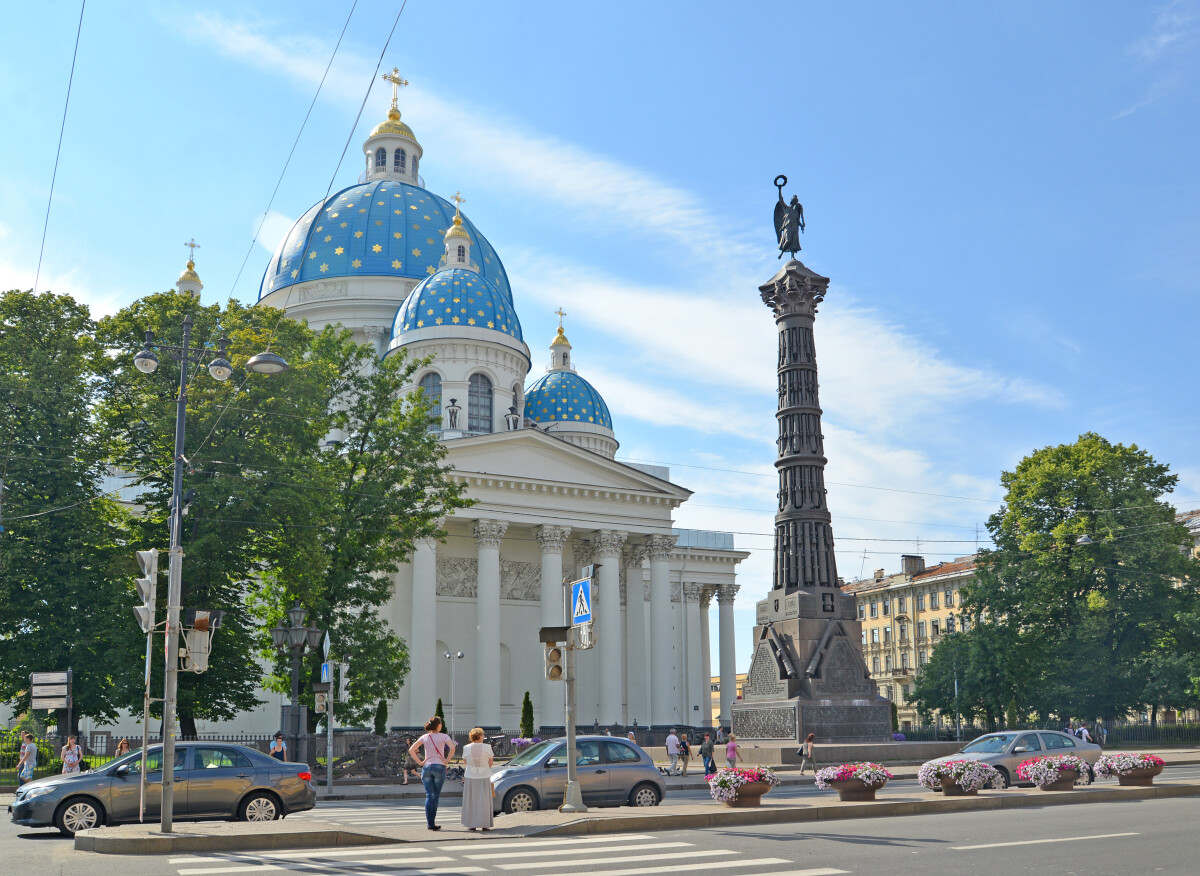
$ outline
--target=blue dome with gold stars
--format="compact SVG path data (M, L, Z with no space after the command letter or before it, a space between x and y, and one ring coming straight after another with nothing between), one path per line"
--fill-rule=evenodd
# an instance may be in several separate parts
M523 344L521 327L511 300L504 296L482 274L463 268L442 269L421 282L412 292L397 312L392 329L393 344L403 341L403 334L434 327L451 328L456 326L492 330L508 336Z
M447 201L417 186L392 179L379 179L348 187L310 208L290 229L271 259L260 287L260 299L281 289L306 281L355 276L381 276L426 279L438 271L444 251L443 239L455 216L455 208ZM472 241L472 255L480 274L511 306L512 296L507 274L493 247L464 216L463 224Z
M612 429L611 417L606 404L600 395L589 382L573 371L567 370L554 370L542 376L527 389L525 403L525 416L539 423L558 422L562 421L590 423Z

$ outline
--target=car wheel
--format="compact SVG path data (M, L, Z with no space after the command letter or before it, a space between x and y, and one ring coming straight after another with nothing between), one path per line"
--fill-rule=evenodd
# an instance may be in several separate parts
M1009 772L1004 767L996 767L1000 777L999 785L1000 789L1009 789L1012 785L1012 781Z
M629 805L637 807L650 807L657 806L660 801L660 794L658 788L652 784L648 783L643 783L634 787L629 798Z
M280 817L280 806L278 801L272 794L260 792L251 795L243 801L239 809L238 819L242 821L253 822L264 822L276 820Z
M535 811L539 809L539 802L536 792L529 788L519 787L510 791L504 798L503 811L509 814Z
M97 827L102 826L104 821L103 810L97 802L89 798L73 798L65 802L58 810L55 816L55 825L62 834L69 837L74 836L77 832Z

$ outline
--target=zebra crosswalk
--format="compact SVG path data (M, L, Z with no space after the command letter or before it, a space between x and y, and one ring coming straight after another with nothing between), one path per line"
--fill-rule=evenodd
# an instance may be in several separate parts
M584 871L590 876L653 876L678 873L727 874L734 876L840 876L850 871L830 868L798 868L794 861L774 856L758 856L728 848L702 848L691 842L642 834L628 834L547 839L486 840L448 844L429 843L251 853L206 854L167 859L176 876L217 876L260 873L383 874L390 876L454 876L458 874L531 874L535 876L575 876Z

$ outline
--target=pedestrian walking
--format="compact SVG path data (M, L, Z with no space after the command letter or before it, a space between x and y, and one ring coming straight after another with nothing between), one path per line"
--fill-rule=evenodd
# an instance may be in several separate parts
M456 745L452 738L443 732L443 721L435 715L425 725L426 732L409 748L409 752L421 767L421 779L426 792L425 812L428 830L440 830L440 826L435 823L441 790L445 782L448 758L453 756Z
M80 747L77 743L77 737L73 735L68 737L67 743L61 750L60 755L60 759L62 763L62 774L66 775L71 774L76 774L81 772L82 751Z
M814 749L815 745L815 733L809 733L801 745L799 752L801 756L800 775L805 772L806 765L811 764L814 772L816 772L815 765Z
M714 759L714 744L710 733L705 733L703 741L698 749L703 762L706 776L715 774L716 770Z
M737 744L735 735L730 732L726 746L726 756L728 767L733 768L740 757L739 747Z
M717 745L724 745L727 741L725 731L723 725L719 725L718 728L715 740Z
M491 774L494 763L493 749L484 741L484 729L477 727L470 731L468 744L464 746L463 757L465 768L464 787L461 811L461 824L471 830L490 830L493 825L493 809L494 787L491 780Z
M688 766L690 761L691 751L689 737L686 731L680 736L679 747L681 770L681 775L686 777L688 770Z
M1091 737L1086 725L1081 725L1079 729L1078 734L1079 738L1086 742L1092 742Z
M114 757L119 758L130 753L130 743L126 738L122 738L118 743Z
M680 750L679 739L674 728L672 728L665 741L666 751L670 761L669 770L670 774L677 774Z
M24 741L21 746L19 759L17 763L17 779L18 787L32 780L37 760L37 748L33 736L30 732L26 731L21 735Z
M282 732L277 732L274 737L268 754L273 758L282 762L287 762L287 746Z

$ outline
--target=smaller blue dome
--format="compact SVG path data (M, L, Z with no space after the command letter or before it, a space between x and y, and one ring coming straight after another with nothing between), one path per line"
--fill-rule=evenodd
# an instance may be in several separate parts
M399 340L403 334L425 328L462 326L493 330L511 337L523 344L522 332L515 310L510 301L479 273L463 268L450 268L439 271L418 284L397 311L392 330L393 341Z
M543 375L526 390L525 416L539 423L558 422L562 421L589 423L612 429L611 417L606 404L600 395L589 382L573 371L565 370L556 370Z

